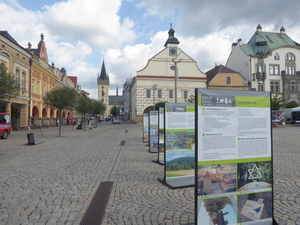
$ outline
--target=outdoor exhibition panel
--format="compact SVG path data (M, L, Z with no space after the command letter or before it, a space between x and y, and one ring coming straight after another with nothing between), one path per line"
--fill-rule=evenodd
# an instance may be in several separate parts
M152 153L158 153L158 111L150 111L149 114L149 151Z
M237 224L244 225L248 224L257 225L269 225L273 224L273 188L272 145L271 122L271 101L270 92L239 91L204 89L196 89L196 100L195 104L196 110L196 160L195 162L197 166L195 180L195 220L197 225L224 224Z
M164 161L164 178L159 180L164 182L168 186L172 188L177 188L193 186L195 183L195 115L194 104L184 103L165 103L164 124L165 131L164 138L164 146L165 152Z
M159 107L159 121L158 125L159 135L158 154L158 163L163 164L164 164L164 132L164 109L163 107Z
M149 143L149 126L148 128L149 124L149 117L148 113L144 113L143 116L143 142L145 143Z

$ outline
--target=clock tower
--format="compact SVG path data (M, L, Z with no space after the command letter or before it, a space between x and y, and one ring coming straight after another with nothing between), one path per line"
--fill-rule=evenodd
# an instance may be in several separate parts
M109 78L106 72L104 60L103 61L101 71L100 75L99 73L97 78L98 92L98 100L103 102L104 104L108 106L109 102L107 101L109 100L108 95L109 83ZM107 112L106 111L105 116L107 116Z

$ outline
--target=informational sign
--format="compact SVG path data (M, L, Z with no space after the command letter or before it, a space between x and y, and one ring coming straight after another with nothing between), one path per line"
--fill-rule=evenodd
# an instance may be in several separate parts
M119 108L119 116L122 116L123 114L123 108Z
M152 153L158 153L158 111L150 111L149 114L149 151Z
M158 153L158 161L160 164L164 164L164 156L165 152L164 147L164 115L164 109L165 108L161 107L159 109L159 121L158 126L159 136Z
M145 143L149 143L149 115L148 113L144 113L143 116L143 142Z
M164 133L165 158L164 156L165 162L164 164L165 168L165 184L172 188L176 188L192 186L195 184L195 164L194 166L195 158L195 109L194 105L189 103L165 103L165 114L164 123L165 135Z
M198 168L196 170L195 188L196 210L195 217L198 225L221 224L241 224L269 225L273 224L273 192L272 188L273 184L272 161L271 116L271 101L270 92L239 91L204 89L196 89L196 164Z

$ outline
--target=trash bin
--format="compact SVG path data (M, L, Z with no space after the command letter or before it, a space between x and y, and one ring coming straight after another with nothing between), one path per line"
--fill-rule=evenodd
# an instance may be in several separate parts
M34 133L28 133L27 136L29 146L30 145L34 145L35 143L34 137Z

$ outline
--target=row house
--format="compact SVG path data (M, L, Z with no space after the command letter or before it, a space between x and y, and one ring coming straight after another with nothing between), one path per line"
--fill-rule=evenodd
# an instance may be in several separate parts
M0 31L0 39L2 46L0 49L0 64L3 64L7 68L9 72L13 73L16 79L20 81L21 87L20 95L13 99L8 99L0 100L0 112L9 112L11 115L13 128L18 129L27 129L29 125L34 128L40 126L55 126L57 118L59 117L58 110L47 105L42 101L45 93L56 87L67 86L78 90L77 81L74 77L69 78L64 67L60 70L54 67L54 63L49 65L46 45L44 41L44 35L41 33L41 39L36 49L32 47L31 43L28 43L28 47L26 49L19 45L7 31ZM67 111L63 113L63 118L65 118L73 112Z
M267 32L263 31L261 25L258 25L255 32L248 42L247 44L242 43L242 39L239 39L238 42L232 44L232 49L226 64L226 66L240 73L246 81L250 82L252 92L253 91L269 91L274 95L279 95L285 103L294 100L299 103L300 101L300 93L298 89L298 84L300 84L300 45L289 37L286 33L284 27L281 27L280 32Z

